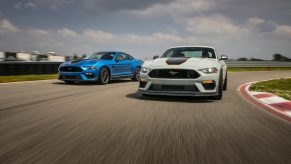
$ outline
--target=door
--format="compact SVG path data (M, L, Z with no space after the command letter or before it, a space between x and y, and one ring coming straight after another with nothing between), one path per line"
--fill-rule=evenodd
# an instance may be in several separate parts
M130 60L129 60L127 55L123 53L118 54L115 58L114 61L114 62L112 66L113 76L116 77L128 76L129 75L131 71L131 67Z

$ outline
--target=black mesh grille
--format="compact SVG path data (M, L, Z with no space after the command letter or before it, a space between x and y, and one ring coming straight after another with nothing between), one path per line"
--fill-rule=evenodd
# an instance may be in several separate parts
M196 92L199 90L195 87L197 86L186 86L170 85L161 85L153 84L152 86L151 84L150 90L157 91L189 91Z
M82 79L81 76L74 76L64 75L60 75L59 79L74 79L78 80Z
M150 77L155 78L161 78L178 79L195 79L199 77L200 75L200 74L193 70L189 70L175 69L155 69L157 70L152 70L149 74Z
M83 71L82 68L78 67L63 66L62 68L61 66L59 70L62 72L82 72Z
M209 84L202 84L205 90L213 90L216 86L216 84L215 83L211 83Z

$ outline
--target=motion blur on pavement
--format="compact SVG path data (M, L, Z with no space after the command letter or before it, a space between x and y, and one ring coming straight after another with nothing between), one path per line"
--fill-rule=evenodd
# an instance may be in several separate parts
M117 1L111 0L17 0L13 1L1 0L0 6L0 164L37 163L45 164L58 163L62 164L66 163L174 164L202 163L243 164L249 163L260 164L291 164L291 127L289 119L283 119L246 100L240 91L240 86L250 82L291 77L291 0L279 0L275 2L271 0L233 1L217 0L166 0L146 1L124 0ZM146 68L142 63L149 63L161 57L166 49L178 46L206 46L215 47L216 57L210 60L219 62L224 59L227 67L227 88L220 101L209 97L165 96L143 96L138 91L141 84L139 71L145 70L150 71L155 68ZM64 78L72 78L72 67L68 71L60 72L60 66L75 67L77 62L83 62L80 67L87 81L71 82ZM101 58L87 58L99 52L119 52L109 58L104 59L102 66L96 64ZM213 67L205 66L202 70L217 70ZM213 79L203 79L207 83L215 84ZM127 64L122 60L132 60ZM129 72L126 77L122 72ZM175 64L170 67L177 69Z

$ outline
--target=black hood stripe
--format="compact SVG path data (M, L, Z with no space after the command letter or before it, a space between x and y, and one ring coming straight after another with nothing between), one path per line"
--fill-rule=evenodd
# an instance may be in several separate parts
M187 61L189 58L170 58L166 60L166 63L169 65L179 65Z

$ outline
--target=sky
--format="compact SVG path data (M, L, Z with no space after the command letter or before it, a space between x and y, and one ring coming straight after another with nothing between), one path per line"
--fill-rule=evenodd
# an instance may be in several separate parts
M291 0L145 0L141 1L135 0L12 0L0 0L0 51L23 51L27 52L38 51L42 53L47 52L54 52L65 55L82 54L87 54L98 51L113 50L123 51L141 59L149 59L156 55L160 55L169 47L185 45L205 45L215 47L219 55L223 54L235 59L241 57L267 59L272 59L273 54L278 53L291 58Z

